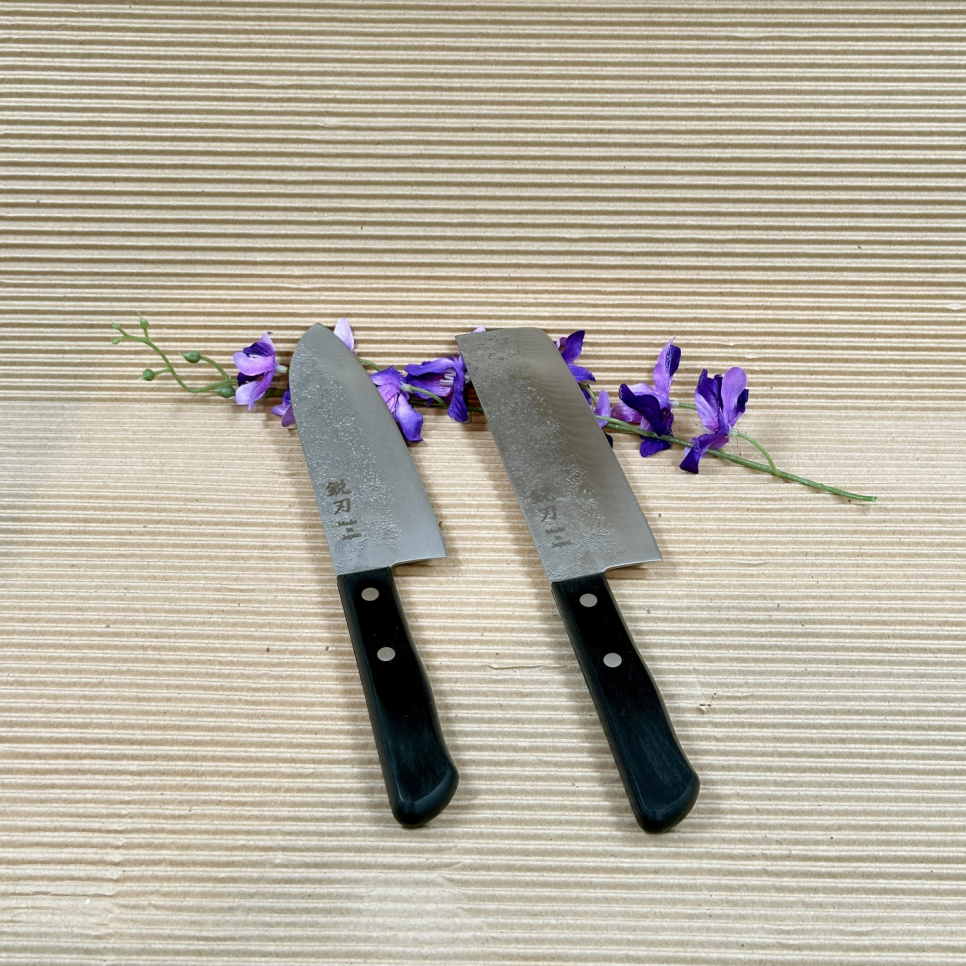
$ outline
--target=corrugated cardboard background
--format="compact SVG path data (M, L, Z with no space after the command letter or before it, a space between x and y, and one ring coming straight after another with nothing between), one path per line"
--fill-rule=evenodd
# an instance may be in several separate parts
M6 1L0 10L4 222L0 312L0 962L7 964L476 964L961 963L966 956L964 548L966 16L962 3L68 3ZM659 347L674 335L685 353L676 394L686 399L701 368L746 367L752 396L742 428L770 444L781 467L881 497L861 506L711 460L694 479L665 454L643 462L628 438L615 446L664 552L664 564L617 573L614 589L704 784L694 813L671 834L647 838L634 823L588 696L486 428L431 417L415 454L451 547L448 560L401 568L398 579L463 781L449 810L418 832L397 828L389 813L329 561L295 434L229 403L137 381L149 354L110 342L112 321L135 327L140 312L172 351L196 348L222 360L269 328L285 354L310 322L351 318L364 356L398 365L454 351L453 335L479 325L537 324L555 336L586 327L585 361L606 388L647 377Z

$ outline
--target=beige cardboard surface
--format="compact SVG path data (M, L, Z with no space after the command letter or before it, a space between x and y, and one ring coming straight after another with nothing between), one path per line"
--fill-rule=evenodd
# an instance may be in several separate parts
M467 3L12 3L0 6L3 229L0 329L0 956L2 964L802 964L961 963L966 957L966 797L964 504L966 12L961 3ZM659 347L673 335L684 352L675 395L686 400L702 368L746 367L752 396L742 425L789 471L880 497L863 506L710 459L693 478L668 453L642 461L629 437L614 446L665 554L663 563L616 573L611 584L704 785L694 812L672 833L648 838L637 827L487 427L427 416L424 442L413 449L451 549L449 559L399 568L398 581L463 781L451 806L427 827L407 832L391 819L327 551L295 434L269 415L137 380L151 354L110 342L113 321L135 329L140 312L172 354L194 347L222 361L267 329L285 356L308 324L351 318L363 356L397 366L455 351L454 335L477 326L539 325L556 337L586 327L585 361L606 389L648 378Z

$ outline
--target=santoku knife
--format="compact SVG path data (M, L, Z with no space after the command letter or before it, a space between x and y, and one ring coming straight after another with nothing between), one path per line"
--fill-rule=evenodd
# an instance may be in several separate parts
M461 335L457 342L540 557L612 751L637 821L648 833L670 829L688 814L698 794L699 780L680 747L653 679L640 657L607 585L605 570L659 560L661 556L639 504L584 395L553 342L539 329L520 328Z
M392 576L393 565L447 556L437 520L408 449L383 399L354 353L329 329L316 323L302 336L291 361L289 381L295 420L328 543L393 814L399 823L411 828L429 821L448 804L458 785L458 773L448 753L425 672L415 650Z

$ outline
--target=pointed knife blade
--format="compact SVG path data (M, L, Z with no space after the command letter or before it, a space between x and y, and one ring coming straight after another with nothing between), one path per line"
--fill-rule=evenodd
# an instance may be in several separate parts
M317 323L302 336L291 361L289 380L296 423L336 573L343 574L446 556L446 551L433 509L405 442L378 391L354 353L328 328Z
M660 694L627 629L604 575L609 569L661 559L645 517L580 388L553 342L539 329L521 328L460 335L456 340L551 585L553 595L595 705L637 821L648 832L666 831L686 817L696 799L700 783L678 742Z
M293 355L289 379L295 421L331 555L393 815L403 826L414 827L429 821L449 803L460 778L445 745L430 685L415 649L390 568L396 564L447 556L437 520L408 449L383 399L354 353L328 328L315 324L304 334Z

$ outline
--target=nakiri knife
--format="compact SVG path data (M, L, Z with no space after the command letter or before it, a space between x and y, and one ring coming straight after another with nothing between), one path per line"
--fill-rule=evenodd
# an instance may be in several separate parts
M659 832L671 828L688 814L698 795L699 780L680 746L655 683L635 647L603 573L608 570L662 559L654 537L617 459L560 352L547 335L535 328L515 328L460 335L456 340L552 588L552 592L607 737L637 821L646 832Z
M435 514L403 438L379 392L353 352L329 329L318 323L306 331L293 354L288 378L295 421L328 543L393 815L401 825L414 828L432 819L450 802L458 783L458 773L445 744L429 683L413 643L392 576L393 565L447 556Z

